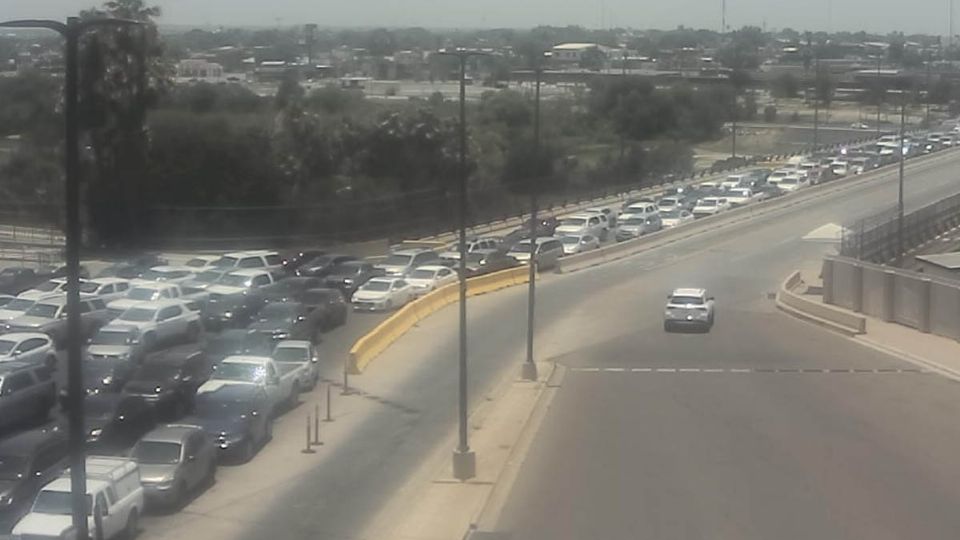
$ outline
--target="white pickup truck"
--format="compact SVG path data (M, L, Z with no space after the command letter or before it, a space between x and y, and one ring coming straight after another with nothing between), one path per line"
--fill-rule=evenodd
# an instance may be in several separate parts
M141 485L139 469L136 461L127 458L92 456L86 459L87 483L87 499L93 510L88 513L88 528L92 538L132 538L137 534L139 518L144 510L144 491ZM14 538L43 538L76 540L71 514L71 487L68 469L62 476L43 487L37 495L30 512L21 519L13 529L12 534Z
M300 381L308 379L309 363L277 362L270 357L259 356L235 355L227 357L217 365L210 379L198 388L197 394L215 391L224 386L237 384L256 385L262 387L268 396L273 413L278 414L279 408L292 406L298 397L301 388Z

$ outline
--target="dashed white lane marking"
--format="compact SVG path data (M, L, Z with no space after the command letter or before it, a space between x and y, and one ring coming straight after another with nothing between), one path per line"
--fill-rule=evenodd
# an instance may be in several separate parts
M574 372L595 373L685 373L710 374L794 374L798 375L805 374L922 374L931 373L927 370L914 368L899 369L893 368L871 369L864 369L860 368L852 369L810 368L673 368L661 367L657 368L649 367L636 368L614 367L601 368L597 367L574 367L569 369Z

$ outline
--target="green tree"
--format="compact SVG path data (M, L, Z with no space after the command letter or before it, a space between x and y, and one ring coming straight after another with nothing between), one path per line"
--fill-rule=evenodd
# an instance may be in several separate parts
M598 48L591 48L584 51L579 62L579 66L584 69L593 70L600 70L604 65L607 59L605 54Z
M771 90L774 97L783 98L793 98L797 97L799 90L799 82L795 76L789 73L784 73L779 75L772 81Z

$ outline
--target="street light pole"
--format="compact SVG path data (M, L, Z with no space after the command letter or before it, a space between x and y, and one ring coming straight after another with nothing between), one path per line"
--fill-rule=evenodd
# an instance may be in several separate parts
M876 135L878 139L880 136L880 122L882 99L882 89L880 81L881 69L882 55L878 55L876 77L877 99L876 124Z
M71 508L72 524L77 538L85 539L89 537L87 515L85 453L86 434L84 427L84 393L82 381L81 330L79 284L80 250L82 231L79 217L80 191L78 92L79 94L79 38L88 29L99 26L122 26L139 25L141 22L122 19L97 19L82 21L76 17L68 17L66 24L50 20L20 20L0 22L0 28L44 28L58 32L65 40L64 114L65 142L65 238L67 317L67 380L69 455L71 486Z
M932 60L928 55L928 60L926 63L925 100L925 109L924 126L929 128L930 120L930 102L931 66Z
M476 473L476 455L469 447L467 422L468 402L467 333L466 300L467 296L466 267L467 172L466 161L466 119L465 96L466 64L469 57L482 55L486 53L460 48L453 50L440 50L437 54L457 57L459 61L460 75L459 96L460 100L459 111L460 118L459 129L459 272L459 433L458 447L453 451L453 476L459 480L464 481L474 477Z
M816 151L818 146L819 110L820 76L819 56L815 53L814 105L814 122L813 145L814 151Z
M542 58L535 70L534 137L534 176L531 180L530 193L531 214L530 219L530 236L528 292L528 305L526 358L523 364L521 375L524 380L534 381L538 380L538 373L534 358L535 306L536 274L536 264L535 260L538 234L538 215L537 193L539 188L541 159L540 138L540 91L542 79ZM548 57L550 53L546 52L543 57Z
M898 176L898 203L897 208L898 212L897 231L897 246L898 244L897 256L898 266L902 265L902 259L904 251L903 223L904 215L904 166L905 158L904 154L905 146L905 113L906 93L902 91L901 96L900 133L900 142Z

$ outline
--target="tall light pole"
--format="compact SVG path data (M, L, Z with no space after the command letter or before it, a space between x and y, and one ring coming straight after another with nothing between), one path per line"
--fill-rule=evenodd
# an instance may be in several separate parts
M81 21L78 17L69 17L65 23L51 20L20 20L0 22L0 28L44 28L58 32L65 40L64 115L65 123L65 238L67 309L67 364L68 418L70 459L72 524L77 538L87 539L89 535L87 517L86 490L84 408L84 391L82 381L80 300L79 293L79 265L82 234L79 216L79 184L80 180L79 151L78 83L79 79L79 38L84 32L95 27L140 25L139 21L120 19L93 19Z
M530 221L530 249L529 254L528 305L526 358L523 364L521 375L524 380L536 381L538 377L537 369L534 359L535 306L536 266L535 260L539 225L537 214L538 210L537 197L540 179L541 154L540 133L540 91L543 67L543 61L551 56L551 52L545 52L535 69L534 132L534 176L531 180L530 193L531 216Z
M467 195L466 138L466 119L465 96L466 64L470 56L484 56L485 52L463 48L441 49L437 54L456 57L459 61L460 75L459 94L460 102L459 113L460 117L459 130L459 317L459 443L453 454L453 476L462 481L473 478L476 472L476 457L474 452L470 450L468 442L467 416L468 406L466 295L467 291L466 274L466 229Z
M880 80L881 74L881 70L882 54L878 54L877 62L876 79L877 102L876 121L876 135L878 139L880 136L880 122L882 99L883 94Z
M904 189L905 135L905 115L906 91L901 91L900 132L900 145L899 156L898 179L898 200L897 209L898 213L897 230L897 256L898 266L901 265L904 251L903 225L904 213Z
M814 51L815 59L815 67L814 90L814 123L813 142L814 152L817 149L819 140L818 138L819 120L820 76L820 72L819 55Z
M926 63L925 98L925 107L924 126L929 128L930 120L930 100L931 96L930 92L931 88L931 70L932 58L928 53L928 59Z

